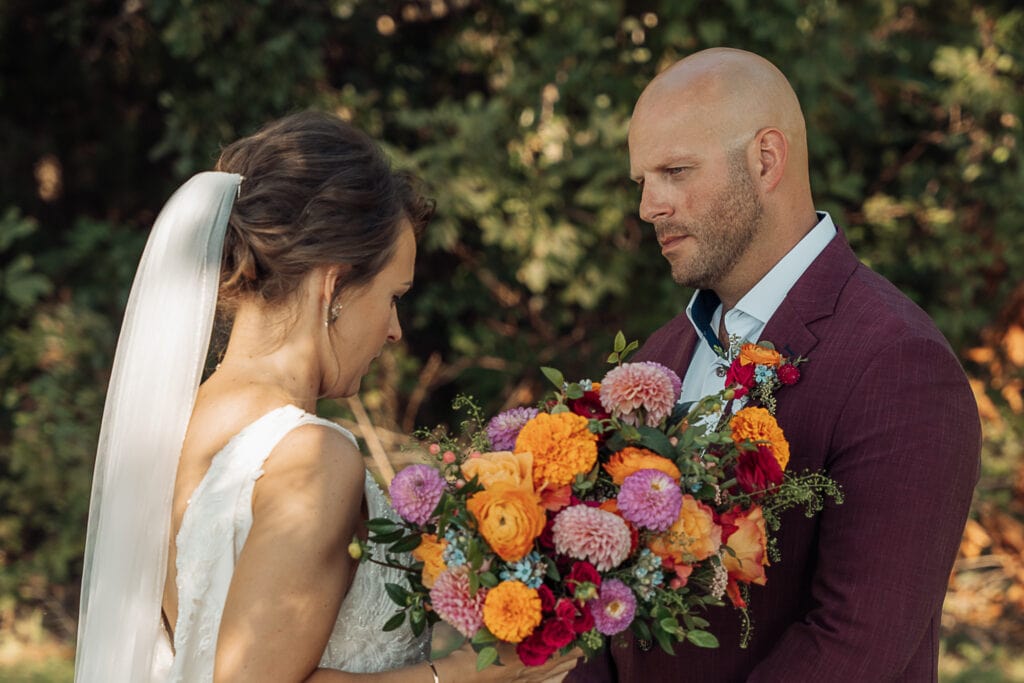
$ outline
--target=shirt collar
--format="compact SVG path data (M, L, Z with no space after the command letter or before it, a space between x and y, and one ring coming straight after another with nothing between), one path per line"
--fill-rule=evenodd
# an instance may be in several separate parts
M838 232L828 212L817 212L818 224L796 245L739 300L734 309L760 321L762 328L774 314L792 287ZM713 348L720 343L711 323L722 302L713 290L698 290L693 294L685 312L697 333Z

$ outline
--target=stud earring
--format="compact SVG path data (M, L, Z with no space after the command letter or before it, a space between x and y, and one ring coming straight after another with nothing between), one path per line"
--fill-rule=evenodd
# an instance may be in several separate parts
M330 308L325 317L325 326L328 326L337 320L343 307L341 302L336 301Z

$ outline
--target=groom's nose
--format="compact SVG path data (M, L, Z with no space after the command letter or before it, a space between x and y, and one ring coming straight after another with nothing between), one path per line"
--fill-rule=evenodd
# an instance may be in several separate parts
M655 187L656 183L644 183L642 190L639 211L639 215L644 221L652 224L671 216L673 212L672 206L663 188Z

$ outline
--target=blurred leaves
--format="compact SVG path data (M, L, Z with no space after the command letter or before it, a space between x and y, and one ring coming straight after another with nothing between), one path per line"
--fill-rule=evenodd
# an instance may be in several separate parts
M645 84L662 68L694 50L723 43L760 52L784 70L801 99L808 126L813 186L819 208L830 211L864 261L894 281L933 317L976 374L981 393L1018 435L1021 366L999 349L1022 308L1014 296L1024 277L1024 127L1024 11L1008 0L878 0L845 4L833 0L605 1L577 4L545 0L301 0L290 2L223 0L69 0L59 3L7 0L0 10L0 245L0 621L12 596L29 604L77 582L93 449L114 340L138 255L157 209L188 175L212 166L220 147L270 119L310 106L335 111L381 140L398 166L416 168L438 201L437 217L423 238L415 288L403 302L404 342L364 382L363 399L379 425L402 431L449 420L452 397L476 395L488 410L534 400L545 384L538 366L554 365L577 377L592 372L616 330L640 340L684 307L689 294L672 283L649 229L636 216L638 193L628 180L626 137L632 105Z

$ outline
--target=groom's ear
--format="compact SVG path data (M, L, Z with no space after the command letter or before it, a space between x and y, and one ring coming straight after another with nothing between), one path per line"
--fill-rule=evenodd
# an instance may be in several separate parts
M774 190L784 176L788 152L788 142L783 132L776 128L769 127L758 132L756 140L758 157L756 168L762 189L767 192Z

